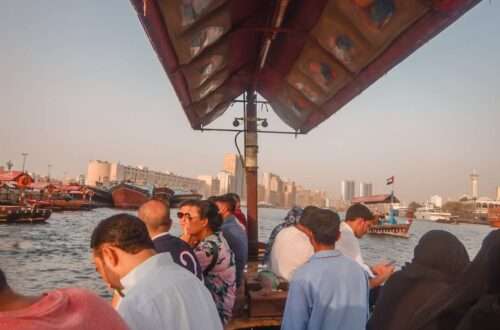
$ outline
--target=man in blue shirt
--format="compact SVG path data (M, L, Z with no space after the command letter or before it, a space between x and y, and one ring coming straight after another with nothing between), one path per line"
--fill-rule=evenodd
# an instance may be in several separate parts
M203 280L201 267L191 247L184 241L179 238L169 234L172 222L170 215L170 209L167 203L157 200L150 200L142 205L139 209L138 214L139 218L144 222L157 252L162 253L169 252L173 258L174 262L190 271L201 280Z
M368 319L368 278L361 266L350 258L344 256L338 251L333 249L340 235L340 220L337 214L329 210L320 209L309 214L307 219L303 219L304 231L310 240L315 252L308 262L296 271L290 284L282 325L283 330L324 330L328 329L343 330L364 330Z
M219 213L222 217L224 221L221 228L223 235L235 255L236 271L236 279L237 287L240 287L242 281L244 268L248 260L248 238L245 230L242 224L241 225L234 215L235 207L236 207L234 199L226 195L215 197L215 202L219 210Z

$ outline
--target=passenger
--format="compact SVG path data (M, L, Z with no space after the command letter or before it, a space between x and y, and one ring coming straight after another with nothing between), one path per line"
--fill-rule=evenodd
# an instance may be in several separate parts
M219 214L222 216L223 222L221 230L235 256L236 270L236 283L238 288L241 284L243 279L243 272L248 260L248 239L247 234L243 227L239 222L234 215L236 205L234 200L230 197L226 195L217 197L215 202L219 210Z
M184 268L176 264L169 253L156 254L153 243L149 237L146 227L142 221L136 217L128 214L117 214L100 222L93 232L90 245L93 251L93 257L97 270L108 285L122 294L122 298L116 308L132 330L181 329L222 329L222 325L217 315L217 311L209 292L198 278Z
M337 214L329 210L322 209L311 213L301 219L304 231L309 238L314 250L314 254L306 264L297 269L290 284L282 325L282 330L324 330L328 329L343 330L365 330L368 314L368 279L367 275L357 262L333 249L340 235L339 229L340 220Z
M372 330L382 329L387 330L404 330L416 312L416 306L421 306L431 299L432 295L451 286L469 263L469 257L463 244L451 233L441 230L432 230L423 235L414 250L414 257L411 263L407 263L401 270L394 273L385 284L376 303L374 312L369 320L367 329Z
M172 223L170 216L170 209L167 203L157 200L151 200L140 206L138 213L139 218L144 222L155 247L156 251L160 253L169 252L173 258L174 262L185 268L197 276L201 280L203 279L200 265L191 247L186 242L179 238L169 234Z
M225 324L231 319L233 306L235 302L236 288L236 268L234 258L234 254L221 232L222 218L218 212L217 206L213 203L208 201L194 201L186 201L182 203L178 215L183 218L186 224L184 233L181 238L190 244L193 248L202 268L205 282L205 284L211 293L217 307L221 319Z
M263 264L268 264L270 259L271 251L277 236L283 229L291 226L295 226L298 222L303 213L303 209L296 206L290 209L285 217L283 222L274 227L271 233L267 242L263 260Z
M376 288L383 284L391 275L394 271L394 266L386 263L381 263L371 267L365 264L362 255L358 239L360 239L367 233L372 221L374 217L372 213L365 205L357 203L349 207L346 213L345 221L341 223L340 228L341 235L336 247L343 255L350 257L360 264L363 269L370 275L370 288Z
M247 230L247 226L248 226L246 217L245 216L241 209L241 200L239 195L235 193L228 193L227 196L232 197L235 202L235 207L234 216L236 217L240 224L244 225L245 230Z
M302 219L321 209L313 206L309 206L304 209L302 216L299 218L296 216L289 218L290 223L295 222L295 224L286 225L285 228L274 228L279 231L274 240L269 243L272 245L269 260L269 266L274 273L288 281L290 281L295 270L307 262L314 253L314 250L307 235L302 230Z
M74 288L60 289L47 292L40 296L24 296L17 293L9 287L4 273L0 268L0 329L13 330L17 329L28 330L92 330L96 329L119 330L124 330L128 329L127 325L106 301L87 290Z
M453 285L437 294L417 312L415 316L406 329L441 330L457 329L462 330L478 329L485 330L499 329L500 317L500 230L496 230L487 235L478 254Z

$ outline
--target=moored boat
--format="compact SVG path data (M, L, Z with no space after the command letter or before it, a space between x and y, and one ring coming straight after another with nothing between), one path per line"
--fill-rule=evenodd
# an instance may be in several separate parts
M447 212L442 212L441 210L428 206L420 208L419 208L415 211L414 215L416 220L424 220L438 222L442 222L446 223L451 222L452 216L452 214Z
M111 188L111 193L114 207L118 208L127 209L136 209L138 208L152 197L151 189L141 186L136 185L132 183L126 182L122 182Z
M196 200L200 200L202 197L202 195L194 192L190 192L176 191L174 195L171 197L170 202L170 206L173 208L177 208L183 201L195 199Z

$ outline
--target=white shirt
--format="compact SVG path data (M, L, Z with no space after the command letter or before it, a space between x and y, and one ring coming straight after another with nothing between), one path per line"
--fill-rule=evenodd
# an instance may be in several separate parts
M340 251L344 255L349 257L356 261L368 274L371 277L375 277L375 276L368 265L366 265L363 259L358 239L354 234L353 230L349 225L342 221L340 225L340 230L341 234L340 239L335 243L335 249Z
M275 239L271 252L270 261L271 270L277 275L282 277L288 281L290 281L295 270L307 262L314 253L314 250L306 234L299 230L294 226L290 226L280 231Z
M124 296L117 306L117 310L131 330L155 330L160 329L193 330L197 329L222 330L222 326L213 298L202 282L190 272L176 264L168 253L160 253L148 259L134 269L120 281L124 287Z

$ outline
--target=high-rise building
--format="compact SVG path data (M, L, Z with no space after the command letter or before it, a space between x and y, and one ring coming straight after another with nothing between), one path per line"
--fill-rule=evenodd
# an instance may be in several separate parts
M219 193L220 195L225 194L230 192L234 192L234 176L230 173L226 171L220 171L217 176L217 177L219 181Z
M214 196L219 194L220 190L220 183L219 178L208 175L202 175L197 177L197 179L203 181L205 184L205 188L203 192L204 197L207 198L211 196Z
M355 195L355 181L349 180L343 180L341 183L341 197L343 201L350 202L353 198Z
M475 170L474 169L471 175L470 174L471 186L471 195L472 199L478 199L479 195L478 186L479 175L477 174Z
M225 154L224 159L223 170L231 174L234 178L234 187L232 192L237 193L242 199L245 194L245 174L242 163L239 157L235 154Z
M373 187L371 183L360 182L359 187L359 196L362 197L372 196L373 194Z
M500 186L497 186L496 200L499 201L500 201Z
M269 204L276 206L283 206L284 202L284 187L283 182L279 176L272 173L265 172L263 176L263 183L265 190L265 197L264 201Z
M284 201L283 206L286 208L291 208L296 205L296 189L295 182L291 181L286 181L284 184Z

